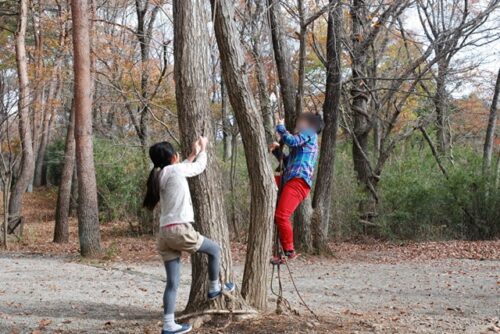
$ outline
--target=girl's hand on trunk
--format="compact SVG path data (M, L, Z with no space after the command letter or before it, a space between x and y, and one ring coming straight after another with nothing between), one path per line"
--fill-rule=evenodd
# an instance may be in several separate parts
M198 140L199 146L200 144L201 152L205 152L208 145L208 138L203 136L200 136Z

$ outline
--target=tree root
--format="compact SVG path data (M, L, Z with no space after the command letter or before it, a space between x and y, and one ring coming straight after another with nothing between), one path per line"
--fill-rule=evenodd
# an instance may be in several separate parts
M255 316L259 314L256 310L251 309L245 310L237 310L231 311L233 310L219 309L210 309L206 310L185 314L183 314L177 317L176 316L176 320L180 321L197 317L199 317L207 315L239 315L237 316L244 315L250 315Z

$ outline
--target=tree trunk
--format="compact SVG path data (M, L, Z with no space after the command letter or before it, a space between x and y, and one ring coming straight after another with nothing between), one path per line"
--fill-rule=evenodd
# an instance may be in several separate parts
M262 32L267 25L262 21L267 18L266 12L263 8L264 0L256 1L255 15L252 19L252 51L256 69L256 75L258 87L259 103L264 122L264 126L266 133L266 140L268 144L272 143L274 140L274 130L273 117L270 98L268 90L266 72L261 58L262 52ZM262 29L258 29L259 23Z
M70 209L72 182L75 165L75 139L74 132L75 128L74 123L75 114L73 104L70 111L70 116L68 124L65 145L64 165L62 170L58 194L55 218L54 238L53 241L57 243L67 243L69 240L69 225L68 221Z
M191 145L200 135L205 134L211 136L213 128L211 120L208 91L209 83L209 65L207 19L207 14L202 0L174 0L173 5L174 29L174 68L177 108L182 147L183 153L187 156L191 150ZM206 171L198 177L189 180L195 214L196 226L199 232L216 241L221 247L221 281L233 281L231 251L228 226L222 195L221 179L215 154L211 153ZM208 290L207 282L208 278L206 257L198 254L192 256L192 284L188 304L185 311L188 313L208 309L228 309L227 300L223 298L213 302L207 301L206 297ZM244 301L236 295L233 305L234 309L241 309L244 305ZM214 152L214 146L210 151Z
M76 165L73 170L72 177L71 193L70 202L69 216L72 217L77 217L78 201L78 178Z
M147 154L147 148L149 144L148 122L149 111L150 95L148 89L150 79L149 58L150 60L149 53L153 29L152 29L160 7L156 4L150 12L149 22L146 22L150 1L135 1L137 20L136 36L139 42L141 59L141 72L140 97L139 118L140 116L139 126L140 132L138 133L144 153Z
M251 305L259 309L265 309L267 305L267 281L269 270L268 262L271 252L272 233L276 194L274 187L274 177L268 155L262 116L256 105L245 69L245 59L237 28L234 19L234 9L231 1L225 0L211 0L215 32L220 56L224 79L227 84L229 96L239 127L244 147L251 188L251 201L249 225L248 246L242 286L242 294Z
M72 0L71 4L73 25L74 76L75 77L74 94L75 133L76 162L78 178L78 223L81 256L93 256L99 254L101 250L98 211L97 190L93 154L92 131L92 99L91 95L92 87L91 77L89 24L88 15L89 6L87 0Z
M42 130L39 137L40 141L38 148L38 152L36 161L34 179L33 183L34 187L39 187L43 185L44 176L43 174L45 167L46 162L45 158L47 146L48 146L51 120L51 116L54 114L52 108L54 108L52 101L55 99L57 91L57 87L59 83L57 74L58 70L57 66L56 66L52 80L50 84L49 90L45 104L45 108L43 117Z
M295 125L295 120L297 116L295 105L296 88L294 83L293 68L290 62L291 58L289 50L286 44L286 39L284 35L281 19L282 15L280 12L280 0L267 0L269 13L269 18L272 41L272 45L275 59L280 86L280 91L285 111L286 125L288 129L293 129Z
M323 112L325 127L322 136L322 140L316 185L313 200L312 232L314 253L320 254L329 252L328 241L328 233L330 224L331 198L334 175L336 140L338 128L338 119L341 94L341 46L342 6L332 6L336 0L329 0L332 7L329 12L328 19L327 44L327 67L326 90L325 98L323 106Z
M221 108L222 120L223 142L223 161L226 162L231 158L232 151L231 144L232 140L231 139L231 125L228 118L228 103L227 94L223 78L220 83L221 91Z
M32 180L34 173L34 156L29 115L30 94L25 43L25 39L28 11L28 0L19 0L19 15L15 39L16 61L18 74L19 88L19 101L18 105L19 123L19 134L21 139L22 153L20 172L19 176L11 193L11 197L9 203L9 215L13 217L21 215L22 197Z
M487 174L488 170L490 169L493 151L495 136L495 131L497 120L497 109L498 99L500 91L500 69L499 69L495 86L495 89L490 110L484 145L483 152L483 173Z
M437 126L437 138L439 153L442 155L446 155L448 149L449 143L447 132L447 114L446 110L447 108L446 97L447 99L446 90L446 77L447 67L444 63L444 61L438 61L438 70L436 82L436 93L433 99L434 105L435 105Z
M351 56L352 64L352 68L351 109L353 113L354 122L352 151L354 167L357 177L358 182L364 186L367 195L366 199L360 202L360 211L362 219L370 219L374 215L375 203L376 202L369 189L373 189L371 168L368 159L368 149L369 133L371 129L371 119L368 107L369 93L365 79L367 75L367 51L364 43L365 34L363 20L365 20L363 13L367 12L363 0L354 0L351 10L352 20L352 36L353 44Z
M45 110L45 103L44 99L45 91L45 85L46 81L43 74L44 70L43 56L44 38L41 21L42 17L42 13L43 1L39 0L31 3L32 8L34 9L33 18L33 28L34 50L33 54L34 60L34 88L32 92L33 96L33 102L31 106L33 111L32 116L33 149L35 164L38 159L38 155L41 138L42 126ZM35 186L34 181L33 184Z
M303 111L304 88L305 72L306 45L307 26L305 26L305 10L303 0L297 0L298 13L299 19L300 28L299 39L299 50L298 55L299 61L297 75L298 75L297 90L295 97L295 112L296 116L300 115Z

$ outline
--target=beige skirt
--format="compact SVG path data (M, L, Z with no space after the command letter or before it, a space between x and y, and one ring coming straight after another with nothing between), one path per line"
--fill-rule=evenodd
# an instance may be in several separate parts
M192 254L199 250L203 242L204 238L200 233L196 231L190 223L184 223L171 226L160 227L160 230L157 243L157 248L164 261L169 261L180 257L183 251Z

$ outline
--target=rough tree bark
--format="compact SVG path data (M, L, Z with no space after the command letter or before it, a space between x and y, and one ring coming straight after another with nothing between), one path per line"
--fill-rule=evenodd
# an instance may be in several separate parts
M70 209L72 183L75 164L75 138L74 134L75 126L75 117L74 106L73 104L70 110L70 115L68 123L65 145L65 149L64 162L59 186L55 218L54 238L53 241L57 243L67 243L69 240L69 226L68 221Z
M241 134L249 173L251 192L251 204L250 211L248 245L242 288L242 294L251 305L259 309L265 309L267 302L267 281L269 270L269 260L271 248L274 212L276 197L272 168L269 161L262 115L258 109L254 99L247 75L243 50L234 18L234 10L232 2L227 0L211 0L215 32L220 56L224 79L227 84L229 96Z
M483 173L487 173L490 168L491 164L492 157L495 137L495 131L497 120L497 109L498 99L500 91L500 68L497 75L494 93L490 110L485 140L483 150Z
M191 149L191 144L199 136L203 134L211 136L213 128L208 94L209 80L209 55L206 7L203 0L174 0L173 5L174 31L174 72L179 125L181 136L182 151L187 156ZM195 213L196 227L199 232L218 242L222 249L221 274L221 281L233 281L231 251L229 233L222 195L220 174L218 165L214 154L209 154L208 166L204 173L197 177L189 180ZM208 278L206 260L206 256L197 254L192 256L192 284L188 303L185 312L191 313L209 309L229 309L228 301L232 303L231 308L235 310L242 309L247 304L236 294L233 300L220 299L216 301L207 301L206 296L208 289L207 282Z
M100 237L96 180L93 156L92 127L92 85L91 76L89 22L88 16L89 8L87 0L72 0L71 4L73 25L74 77L75 77L74 92L75 134L76 162L78 181L78 225L81 256L93 256L99 254L101 250L100 243Z
M341 41L342 17L342 6L332 6L338 0L330 0L331 7L328 16L327 45L327 68L326 89L325 98L323 106L323 114L325 126L322 136L322 141L320 152L316 185L312 204L313 208L312 223L313 251L318 254L329 253L328 240L328 234L330 222L331 200L334 172L336 141L338 126L338 120L341 92Z
M28 11L28 0L19 0L19 14L15 38L16 61L18 74L19 88L19 100L18 104L19 124L19 134L21 139L22 155L20 173L12 191L9 203L9 214L11 217L20 216L22 205L22 197L32 180L34 173L34 153L32 143L32 138L30 121L29 116L30 92L29 85L25 39Z

